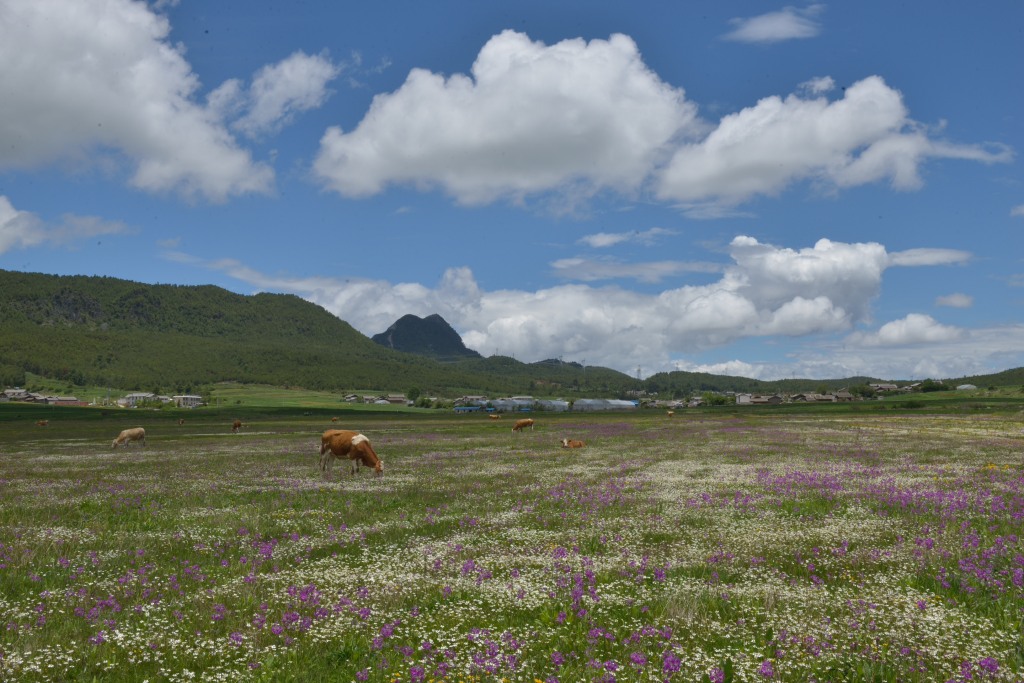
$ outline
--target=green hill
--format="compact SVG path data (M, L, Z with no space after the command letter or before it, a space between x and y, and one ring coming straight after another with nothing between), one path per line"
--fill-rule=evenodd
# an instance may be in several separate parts
M75 384L176 392L190 391L217 382L230 381L331 390L362 388L404 392L412 387L449 396L464 393L512 393L547 387L556 390L574 374L583 376L582 369L553 378L550 369L541 364L526 364L510 359L474 359L449 364L380 346L323 308L292 295L275 294L239 295L215 286L150 285L106 277L58 276L0 270L0 384L21 384L25 371ZM622 373L599 369L614 392L636 384ZM586 369L595 378L598 370Z

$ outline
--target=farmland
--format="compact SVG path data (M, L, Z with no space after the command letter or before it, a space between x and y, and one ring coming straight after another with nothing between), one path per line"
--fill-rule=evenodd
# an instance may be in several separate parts
M1024 678L1024 418L1016 409L990 412L684 411L669 419L664 413L537 415L537 430L512 435L508 419L412 413L348 413L336 424L325 415L253 414L238 435L226 419L189 419L181 427L165 416L130 415L148 431L146 447L111 450L111 439L127 424L123 413L37 427L28 418L0 423L0 679L27 681L584 681L1018 681ZM328 480L317 469L319 433L332 425L365 432L384 461L384 476L352 475L338 462ZM557 447L561 437L583 439L587 447L570 451Z

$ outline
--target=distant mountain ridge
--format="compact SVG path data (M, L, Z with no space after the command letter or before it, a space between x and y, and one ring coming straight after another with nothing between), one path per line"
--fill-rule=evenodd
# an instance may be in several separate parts
M667 399L715 391L762 393L798 391L821 387L833 389L880 380L868 377L823 380L791 379L772 381L682 371L659 373L642 380L612 369L553 359L527 364L506 356L483 357L467 348L441 316L407 316L393 324L389 344L377 343L321 307L293 295L262 293L246 297L215 286L151 285L109 277L63 276L0 270L0 385L21 386L27 372L70 383L174 394L224 381L325 390L375 390L402 392L414 388L441 396L481 394L493 397L523 394L564 397L623 397L638 390ZM989 375L958 378L955 383L971 382L979 386L1024 384L1024 367ZM421 336L407 347L403 336L410 330ZM418 348L421 353L409 353L398 348Z
M470 358L483 358L479 353L466 347L458 334L440 314L433 314L423 318L410 314L401 317L384 332L374 335L371 340L381 345L395 350L429 357L442 361Z

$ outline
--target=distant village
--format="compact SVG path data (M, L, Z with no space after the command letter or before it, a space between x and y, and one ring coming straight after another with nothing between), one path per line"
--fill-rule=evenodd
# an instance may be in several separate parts
M759 394L731 392L709 392L684 400L664 400L655 395L642 390L626 392L630 399L577 399L573 401L539 399L529 396L518 396L507 398L489 399L485 396L464 396L456 399L454 410L458 412L523 412L534 410L559 412L563 411L586 412L613 410L629 410L656 408L672 410L698 407L709 403L708 397L713 396L722 400L715 404L748 406L773 405L796 403L837 403L870 400L845 390L822 393L810 392L795 393ZM908 394L921 391L922 383L916 382L903 385L888 383L875 383L866 385L879 397ZM970 390L978 388L970 383L956 386L956 390Z
M709 397L717 398L711 403L744 406L776 405L795 403L838 403L868 400L863 397L843 389L824 393L813 392L764 394L729 392L709 392L684 400L663 400L643 390L627 392L628 399L602 399L582 398L571 401L551 399L538 399L531 396L516 396L492 399L485 396L462 396L449 403L457 413L484 412L570 411L584 412L660 408L669 410L699 407L709 402ZM189 394L168 396L145 392L132 392L119 397L85 401L73 396L48 395L32 392L19 388L9 388L0 393L0 402L20 402L59 406L107 406L125 408L159 405L172 405L178 408L195 408L206 404L202 396ZM404 394L387 393L379 394L350 394L341 397L343 402L380 405L414 405ZM878 397L906 394L921 391L921 382L900 385L889 383L875 383L867 385ZM954 387L958 390L972 390L978 388L970 383ZM441 401L432 397L427 402L436 405Z
M135 408L146 405L173 405L179 408L195 408L206 404L202 396L189 394L169 396L148 392L132 392L118 398L99 398L92 401L84 401L74 396L58 396L30 392L20 388L5 389L0 396L0 402L9 402L13 401L46 405L73 406L107 406L123 408ZM408 405L409 401L404 394L384 394L362 395L348 394L341 399L350 403L362 403L382 405Z

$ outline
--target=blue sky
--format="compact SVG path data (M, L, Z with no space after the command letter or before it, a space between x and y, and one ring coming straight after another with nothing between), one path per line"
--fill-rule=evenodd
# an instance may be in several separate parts
M642 375L676 369L762 378L872 376L894 379L957 377L1024 366L1024 6L1018 0L780 4L757 2L377 2L130 2L126 0L0 0L0 269L108 276L149 283L218 285L238 293L285 292L316 302L371 337L405 314L441 314L473 349L529 362L555 357Z

